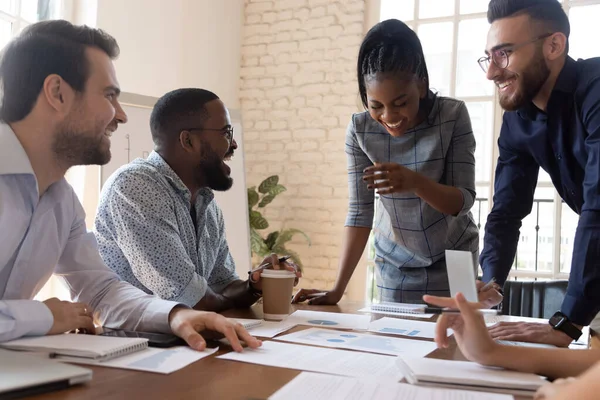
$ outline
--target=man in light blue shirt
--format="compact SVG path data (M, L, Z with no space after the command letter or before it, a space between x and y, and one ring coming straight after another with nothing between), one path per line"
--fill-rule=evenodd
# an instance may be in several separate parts
M160 98L152 111L150 125L155 148L147 159L138 159L116 171L103 186L95 224L95 232L102 257L107 265L125 280L143 291L202 310L219 311L229 308L250 306L261 297L260 273L256 272L247 280L240 280L235 272L235 266L227 244L222 213L214 199L213 190L228 190L233 183L227 161L237 149L229 114L223 102L211 91L194 88L172 90ZM295 266L285 262L280 265L276 255L267 258L274 266L296 271Z
M242 327L214 313L194 311L180 304L149 295L124 282L101 261L93 234L86 231L83 208L63 175L73 165L105 164L110 158L110 136L127 118L118 101L119 89L112 61L118 54L119 48L114 38L99 30L76 26L61 20L41 22L30 26L6 47L0 65L0 79L4 94L0 112L0 250L0 342L26 336L64 333L76 329L94 330L93 318L103 325L112 328L173 333L183 338L195 349L203 349L206 343L196 331L207 329L220 331L231 341L235 350L241 350L238 335L252 347L260 346L260 342L250 336ZM54 298L41 302L31 300L54 272L64 279L75 302L62 302Z

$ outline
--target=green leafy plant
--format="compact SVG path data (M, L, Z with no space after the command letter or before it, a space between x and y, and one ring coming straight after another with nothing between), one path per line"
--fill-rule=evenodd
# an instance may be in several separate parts
M264 208L274 200L276 196L286 191L285 187L279 183L279 177L275 175L269 177L262 181L257 190L256 185L247 189L248 198L251 244L252 253L261 257L265 257L273 253L281 255L290 255L294 261L302 268L302 263L298 255L293 251L286 248L285 245L297 234L304 236L310 246L310 239L305 233L298 229L286 229L270 232L265 238L257 231L266 229L270 226L268 222L259 210Z

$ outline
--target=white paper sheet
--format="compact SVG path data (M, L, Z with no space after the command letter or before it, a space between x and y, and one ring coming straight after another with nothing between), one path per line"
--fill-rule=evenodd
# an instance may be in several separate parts
M390 318L385 317L371 322L369 327L369 331L386 334L406 336L428 338L433 339L435 336L435 329L436 323L432 322L409 320L406 319Z
M490 394L468 391L443 389L427 388L392 382L383 382L374 380L317 374L308 372L303 372L269 398L271 400L389 400L409 399L414 400L512 400L513 396L498 394Z
M279 334L288 330L296 326L296 323L292 322L288 322L284 320L285 321L262 321L262 325L248 329L249 332L254 336L268 338L272 338Z
M358 312L364 312L373 314L384 315L403 317L413 318L418 319L427 319L431 318L435 314L420 314L410 313L394 312L390 312L374 310L369 306L358 310Z
M185 346L180 346L164 349L151 347L135 353L109 360L104 362L84 361L69 359L61 359L58 361L65 361L106 367L137 370L165 374L169 374L185 367L190 364L215 353L219 348L206 349L202 352L197 351Z
M371 317L366 315L348 314L342 313L334 313L314 311L304 310L297 310L284 320L287 323L293 323L296 325L319 326L340 329L367 330L371 319Z
M381 355L299 345L270 341L266 341L259 349L246 349L241 353L231 352L216 358L255 364L338 375L358 377L371 377L375 379L388 381L397 382L403 377L395 363L396 357Z
M276 340L319 346L345 349L391 355L399 355L412 358L423 357L430 353L436 349L436 345L432 342L366 334L314 328L304 330L278 337Z

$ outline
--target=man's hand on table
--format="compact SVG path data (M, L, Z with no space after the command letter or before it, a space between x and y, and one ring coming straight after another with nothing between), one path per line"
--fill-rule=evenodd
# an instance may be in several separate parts
M549 324L545 323L511 322L500 322L489 328L489 332L494 339L499 340L515 341L537 343L549 344L561 347L568 347L574 340L562 331L553 329Z
M206 347L206 342L199 332L206 330L214 331L222 333L236 352L241 352L243 348L240 341L244 341L250 348L257 348L261 346L262 342L251 335L247 331L241 324L233 322L221 315L211 312L199 311L178 306L173 309L169 316L169 323L173 333L186 341L191 348L202 352Z

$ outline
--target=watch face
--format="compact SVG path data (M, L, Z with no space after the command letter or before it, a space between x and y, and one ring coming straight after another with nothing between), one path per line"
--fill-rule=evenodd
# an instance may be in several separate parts
M565 315L560 312L556 312L550 319L548 323L554 327L560 326L564 321L566 317Z

